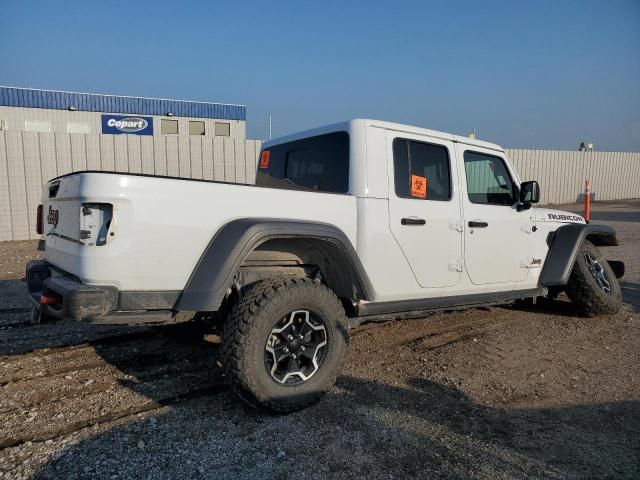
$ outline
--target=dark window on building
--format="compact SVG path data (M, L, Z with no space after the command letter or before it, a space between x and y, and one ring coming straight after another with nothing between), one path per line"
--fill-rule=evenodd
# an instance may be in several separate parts
M215 125L215 136L230 136L230 125L231 124L227 123L216 122Z
M203 121L189 121L189 135L205 135L205 122Z
M346 193L349 188L349 135L345 132L337 132L276 145L262 151L258 162L257 185L277 188L337 193Z
M505 163L503 159L499 157L470 151L464 151L464 160L468 197L471 203L503 205L514 205L516 196L514 184Z
M395 191L397 196L403 198L443 201L449 200L451 196L450 162L447 148L443 146L399 138L395 138L393 145Z
M178 134L178 121L176 120L161 119L161 133L164 134Z

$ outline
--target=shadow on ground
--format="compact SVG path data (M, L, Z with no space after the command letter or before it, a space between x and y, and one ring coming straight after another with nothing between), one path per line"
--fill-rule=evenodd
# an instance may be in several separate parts
M329 478L473 478L636 478L640 473L637 454L640 450L640 402L634 401L551 409L500 409L476 403L458 389L413 377L404 386L394 386L347 376L339 379L337 390L319 404L302 412L282 417L266 415L246 410L227 394L182 404L153 420L141 419L73 445L41 471L40 478L112 477L117 475L127 478Z
M634 312L640 313L640 284L631 282L624 282L624 281L620 283L623 295L624 302L629 305Z

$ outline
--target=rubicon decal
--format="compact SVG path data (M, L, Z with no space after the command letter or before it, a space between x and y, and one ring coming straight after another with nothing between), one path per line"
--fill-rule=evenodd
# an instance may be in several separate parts
M148 135L153 135L153 117L110 115L102 115L102 134L125 134Z
M578 222L583 223L584 221L583 217L576 215L570 215L560 214L548 213L548 218L551 220L563 221Z

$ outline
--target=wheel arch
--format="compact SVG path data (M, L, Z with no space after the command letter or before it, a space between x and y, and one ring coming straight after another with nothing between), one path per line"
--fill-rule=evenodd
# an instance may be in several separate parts
M334 225L316 222L277 219L245 218L232 221L223 226L214 236L205 250L190 277L176 305L176 310L215 311L219 308L241 267L250 255L260 249L268 249L270 244L277 252L288 248L288 252L320 267L324 279L329 287L340 297L366 300L372 298L372 286L354 248L346 235Z
M549 249L540 277L539 286L561 286L567 284L578 252L584 241L588 240L597 246L615 246L619 245L614 228L607 225L585 224L569 224L560 227L551 234Z

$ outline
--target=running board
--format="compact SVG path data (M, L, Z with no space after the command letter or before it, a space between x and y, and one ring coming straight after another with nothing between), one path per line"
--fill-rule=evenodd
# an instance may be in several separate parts
M503 303L522 299L539 297L547 294L547 288L538 288L523 290L464 295L456 296L383 302L367 302L356 305L356 316L363 317L393 314L397 316L403 316L397 314L428 313L437 310L467 308L477 306L484 306Z

